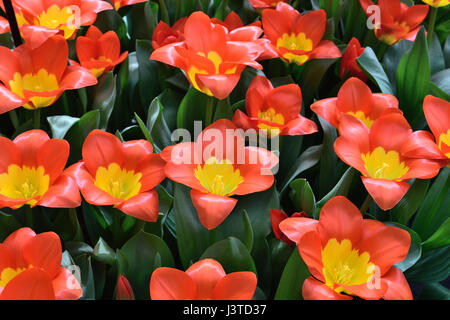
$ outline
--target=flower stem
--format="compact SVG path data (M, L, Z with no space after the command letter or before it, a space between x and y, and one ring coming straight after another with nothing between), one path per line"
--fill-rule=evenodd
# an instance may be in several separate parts
M334 0L327 0L326 11L329 19L330 18L332 17L331 10L332 12L332 1Z
M19 29L14 10L11 0L3 0L3 2L5 9L6 15L9 23L12 36L16 47L20 46L22 43L22 41Z
M210 96L207 96L206 108L205 119L205 127L209 126L212 122L213 118L213 109L214 97Z
M19 127L19 122L17 114L15 110L14 109L8 112L8 113L11 121L15 130L16 129Z
M159 2L161 10L161 20L170 25L170 20L167 7L164 0L159 0Z
M32 229L33 229L33 214L31 206L27 205L26 206L25 216L26 222L26 226Z
M368 194L365 199L360 209L360 212L364 215L366 212L372 200L371 196L369 195L371 194Z
M432 45L431 44L432 39L435 27L436 20L438 8L434 7L431 6L429 23L428 28L428 34L427 38L428 42L428 46Z
M40 129L40 117L41 113L39 108L34 110L34 129Z

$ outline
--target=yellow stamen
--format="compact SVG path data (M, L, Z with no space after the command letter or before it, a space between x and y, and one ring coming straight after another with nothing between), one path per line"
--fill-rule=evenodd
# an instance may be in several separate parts
M371 279L374 273L374 265L370 261L370 254L366 252L360 253L357 249L353 249L351 241L349 239L345 239L339 242L334 238L328 241L326 245L322 250L323 272L325 279L326 285L339 293L342 292L351 293L345 290L342 285L348 286L359 285L366 283Z
M364 162L366 170L371 178L394 180L400 181L401 179L409 170L405 163L400 161L399 153L396 151L392 151L386 152L382 147L378 147L371 152L372 153L363 154L362 158Z
M374 121L370 117L366 116L364 112L360 111L355 112L357 113L351 112L347 112L348 114L353 116L359 119L370 129Z
M29 200L26 204L34 207L38 201L34 198L44 195L47 191L49 187L49 175L45 174L45 169L41 165L37 168L24 166L20 167L15 164L8 166L8 173L0 174L0 194L11 199L20 199Z
M440 150L444 153L447 158L450 158L450 129L446 132L448 133L442 133L439 138L439 143L438 145Z
M74 14L71 8L69 7L60 8L58 5L54 4L45 11L38 15L37 19L35 19L34 24L49 28L50 29L58 29L64 31L64 37L67 39L73 35L77 28L75 25L75 19Z
M14 269L9 267L4 269L0 272L0 286L1 288L5 288L6 286L10 281L21 273L29 268L33 267L31 265L27 268L20 268Z
M313 43L312 40L306 37L305 33L301 33L297 34L293 33L289 34L285 33L282 37L277 40L277 49L282 48L289 50L302 50L308 52L312 51L313 47ZM283 54L283 58L291 63L295 63L299 65L302 65L310 58L306 55L300 55L288 52Z
M240 174L239 169L235 169L232 163L226 159L219 161L216 157L211 157L206 161L204 165L198 165L194 171L194 175L204 188L206 188L211 193L224 196L230 196L235 189L243 182L243 178Z
M128 170L122 169L117 163L111 163L107 168L103 167L99 167L97 170L95 180L95 186L106 192L112 196L118 199L127 200L139 194L141 187L140 179L142 178L142 173L135 173L134 170L126 171Z

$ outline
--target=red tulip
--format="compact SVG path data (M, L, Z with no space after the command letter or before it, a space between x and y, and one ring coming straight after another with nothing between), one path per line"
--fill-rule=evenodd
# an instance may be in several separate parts
M288 62L302 65L307 61L313 59L336 58L341 57L341 52L333 42L326 40L322 40L326 27L326 14L324 10L317 10L302 15L288 4L280 2L275 9L267 9L262 12L262 20L265 36L271 41L274 48L278 53L279 57Z
M374 26L374 31L377 38L381 41L389 45L392 45L403 39L414 41L422 23L428 14L429 8L427 5L414 5L410 7L398 0L379 0L378 5L381 21L375 21ZM359 0L363 9L369 17L375 13L368 7L377 5L370 0Z
M147 0L115 0L111 1L113 2L115 10L119 10L121 8L125 6L133 5L139 3L147 2Z
M245 147L243 136L231 121L222 119L215 122L202 131L196 142L186 142L168 147L162 151L161 156L167 163L165 167L165 173L171 180L191 187L191 198L199 216L201 223L210 230L221 224L234 208L238 200L230 196L235 195L242 195L264 191L273 186L274 178L270 169L278 163L278 158L268 150L256 147ZM211 137L215 138L211 142Z
M407 156L412 158L421 157L429 159L434 159L442 162L442 165L450 165L450 103L442 99L429 95L424 99L423 107L426 119L433 135L426 131L421 130L414 132L408 142L403 146L402 150Z
M74 180L63 171L69 156L69 144L63 139L50 139L44 131L38 130L32 130L21 134L12 141L4 137L0 137L0 178L0 208L5 207L16 209L26 205L33 207L38 205L46 207L61 208L72 208L77 207L82 203L78 188Z
M286 213L280 210L276 209L271 209L270 212L271 219L272 229L276 238L284 242L288 245L292 245L295 243L294 242L290 240L287 236L283 234L279 227L280 223L285 220L289 218ZM308 217L305 212L299 212L301 213L296 212L290 216L291 218L298 217Z
M116 293L116 300L135 300L134 294L131 286L127 278L123 275L121 275L118 280L117 284Z
M311 105L311 110L323 118L332 125L337 128L343 115L350 115L355 117L362 121L369 129L373 123L377 119L384 113L398 110L398 101L395 96L389 94L379 93L373 93L367 85L357 78L350 78L342 86L336 98L330 98L317 101Z
M368 80L367 76L359 66L356 59L362 55L364 51L359 42L357 38L352 38L349 43L348 47L342 57L339 74L342 80L348 75L352 77L356 77L360 79L365 82Z
M285 0L249 0L250 4L256 9L264 9L274 7L276 7L278 3L285 2L287 1ZM291 0L286 0L289 1Z
M152 146L148 141L142 140L130 141L123 143L114 135L100 130L94 130L87 137L83 145L82 152L83 160L69 168L69 172L75 178L84 198L88 203L98 206L113 206L126 214L145 221L153 222L158 219L159 209L158 194L154 189L164 178L164 162L158 154L154 154Z
M12 51L5 47L0 47L0 114L4 113L21 106L27 109L34 109L46 107L54 103L61 95L66 90L71 90L93 85L97 83L97 79L86 69L76 66L67 66L68 58L68 46L64 37L58 35L48 39L43 45L35 49L31 49L25 45L21 45Z
M82 289L78 281L69 270L61 266L62 249L59 237L56 233L52 232L37 234L29 228L21 228L8 236L6 240L0 244L0 300L74 300L79 299L82 295Z
M300 255L311 273L312 277L307 278L303 284L302 293L304 300L350 300L354 295L367 300L386 299L412 299L412 294L409 286L402 272L393 265L405 259L408 253L411 241L409 233L402 229L385 225L379 221L368 219L363 219L361 212L347 198L339 196L331 199L323 207L318 221L310 218L289 218L280 223L280 228L286 236L297 244Z
M413 178L430 179L438 174L440 167L438 162L421 158L414 159L405 156L401 148L411 139L412 129L401 113L388 113L376 119L370 130L359 120L352 116L346 115L341 117L340 128L341 136L335 141L334 148L340 159L363 174L362 180L367 190L381 209L388 210L394 207L403 197L409 188L409 184L405 181Z
M250 85L247 92L246 99L246 114L239 110L237 110L233 118L235 125L246 130L251 128L257 130L268 130L267 134L271 136L276 135L303 135L317 132L317 125L312 121L300 115L302 103L302 96L300 87L295 84L284 85L276 88L274 88L269 80L262 76L256 76Z
M55 0L51 1L43 0L12 0L16 14L16 18L22 35L27 45L33 49L38 47L50 37L57 34L61 34L67 39L74 38L78 29L82 26L88 26L94 23L97 17L97 13L106 10L114 9L108 2L100 0ZM0 22L0 32L9 32L9 26L7 22L4 18L0 18L4 20ZM4 10L3 2L0 2L0 6Z
M116 65L121 64L126 58L129 52L120 53L120 41L117 35L114 31L110 31L103 34L96 26L91 26L88 30L85 36L78 37L76 41L76 49L78 58L82 67L90 70L97 78L106 72L112 71Z
M257 279L253 272L243 271L226 274L220 263L212 259L204 259L194 264L184 272L176 269L164 267L159 268L154 271L151 277L150 284L150 295L152 300L251 300L256 289Z
M154 50L169 44L180 42L184 42L184 28L187 18L185 17L178 20L171 28L166 22L160 21L156 27L153 33L152 40L152 46Z
M157 49L153 52L150 58L182 69L185 73L188 79L194 88L208 95L213 96L219 99L223 99L227 97L238 83L242 71L247 66L262 70L262 66L255 61L265 50L257 41L231 41L228 29L220 25L212 23L210 18L202 12L194 12L188 19L185 24L184 33L185 41L173 43ZM198 37L200 33L203 37Z

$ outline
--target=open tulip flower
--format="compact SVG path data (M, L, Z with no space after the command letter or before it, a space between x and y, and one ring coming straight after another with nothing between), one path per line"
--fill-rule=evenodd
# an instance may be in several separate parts
M62 250L60 239L56 233L52 232L37 234L29 228L21 228L8 236L4 242L0 244L0 300L74 300L79 299L82 295L82 289L78 281L69 270L61 266Z
M345 52L342 56L339 73L339 76L344 80L346 76L355 77L360 79L365 82L368 80L367 76L359 66L356 59L362 55L364 51L364 49L360 44L357 38L353 37L348 44L348 46Z
M278 135L303 135L317 132L317 125L312 121L300 115L302 103L302 96L300 87L295 84L289 84L274 88L269 80L262 76L256 76L249 87L246 96L246 114L239 110L236 111L233 120L235 125L246 130L251 128L257 130L267 130L267 135L272 137Z
M83 145L82 152L83 160L68 169L69 173L75 178L84 198L88 203L98 206L113 206L126 214L145 221L153 222L157 220L159 212L158 194L154 189L164 178L164 163L158 155L153 153L153 147L148 141L138 140L121 143L117 137L109 133L95 129L88 135Z
M123 7L126 6L132 5L145 2L148 0L112 0L115 10L118 10Z
M106 72L112 71L116 65L120 64L127 58L128 52L120 53L120 41L117 35L114 31L109 31L104 34L95 26L91 26L88 30L85 36L78 37L76 41L76 50L78 58L82 67L90 70L97 78Z
M421 130L413 133L408 143L403 146L402 150L408 157L420 157L438 160L442 160L443 165L450 165L450 102L429 95L424 99L423 108L426 119L433 135L426 131Z
M164 21L160 21L156 27L153 33L152 40L152 46L154 50L155 50L169 44L180 42L184 42L184 28L187 18L181 18L171 27L166 23Z
M94 23L97 17L97 13L106 10L114 9L108 2L101 0L36 0L32 1L28 0L13 0L17 20L22 36L27 44L32 48L38 47L50 37L57 34L61 34L67 39L73 38L80 27L90 25ZM7 20L0 17L0 32L9 32L10 28ZM4 11L3 3L1 1L1 6Z
M314 102L311 106L311 110L324 119L339 130L339 122L343 115L350 115L359 119L370 129L376 119L377 119L384 113L398 110L398 101L396 97L390 94L378 93L373 93L370 89L364 82L357 78L349 78L343 85L339 91L337 97L324 99Z
M20 208L24 205L60 208L72 208L77 207L82 203L78 188L74 180L63 171L69 156L69 144L63 139L50 139L44 131L38 130L32 130L19 135L12 141L4 137L0 137L0 187L0 208L7 207L14 209Z
M440 167L438 162L422 158L408 158L402 151L402 147L411 139L412 129L401 113L388 113L378 118L373 124L370 130L358 119L352 116L344 115L341 120L340 125L341 136L335 141L334 148L336 153L342 161L360 171L363 175L362 180L367 190L381 209L388 210L394 207L403 197L409 189L409 185L406 181L413 178L430 179L438 174Z
M389 45L392 45L403 39L414 41L421 24L427 16L429 9L428 5L414 5L409 7L404 3L399 0L379 0L378 5L381 21L374 23L374 31L377 38L381 41ZM370 0L359 0L364 11L369 17L375 12L368 10L370 6L376 6L376 4Z
M448 0L421 0L425 3L436 8L446 6L450 4L450 1Z
M155 270L152 274L150 282L150 295L152 300L251 300L256 290L257 280L256 276L253 272L243 271L226 274L220 263L212 259L205 259L195 263L184 272L177 269L165 267L161 267Z
M221 99L226 98L236 86L245 67L249 66L261 70L262 66L255 60L264 52L264 48L257 41L232 41L229 36L228 28L213 23L209 17L202 12L194 12L186 22L184 30L185 41L173 43L157 49L153 52L150 58L182 69L194 88L208 95ZM253 34L255 27L249 27L248 31Z
M362 215L358 208L345 197L339 196L331 199L322 207L319 220L301 217L289 218L281 222L280 229L290 240L296 243L300 254L312 275L304 281L302 291L303 298L307 300L348 300L355 296L369 300L385 299L390 300L412 300L412 294L409 286L402 272L393 265L404 260L408 253L411 242L411 238L408 232L399 228L385 225L381 222L369 219L363 219Z
M61 95L66 90L71 90L93 85L97 83L97 79L87 69L77 66L67 66L68 58L68 46L64 37L58 35L48 39L43 45L34 50L23 44L12 51L5 47L0 47L0 114L4 113L21 106L31 110L46 107L52 105Z
M272 43L274 50L278 52L279 57L288 62L302 65L309 60L314 59L336 58L341 57L341 52L333 42L326 40L322 40L326 27L326 13L322 9L303 14L299 12L286 3L280 2L275 9L267 9L262 12L262 22L265 35Z
M185 142L165 148L160 156L167 162L164 173L172 180L192 188L190 193L193 204L198 213L200 221L207 229L211 230L221 224L234 208L238 200L230 196L235 195L244 195L269 189L273 184L274 178L270 169L278 164L278 158L271 152L265 149L257 147L245 147L244 138L241 133L231 121L222 118L204 129L195 142ZM214 137L213 142L210 137Z
M256 9L264 9L276 7L278 3L286 2L286 0L249 0L250 4ZM287 0L289 1L291 0Z

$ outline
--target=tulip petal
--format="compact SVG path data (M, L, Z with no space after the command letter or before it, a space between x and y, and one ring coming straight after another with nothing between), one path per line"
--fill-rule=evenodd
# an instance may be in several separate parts
M357 78L351 78L346 81L339 91L338 96L337 104L339 111L347 113L350 112L356 113L357 111L361 111L366 115L370 113L372 105L372 93L370 89L364 82Z
M386 283L388 287L383 299L388 300L413 300L413 296L409 285L403 273L397 268L393 267L383 276L382 281Z
M321 282L318 281L312 277L308 277L304 282L302 288L302 296L304 300L350 300L354 299L351 296L339 294Z
M42 197L38 203L38 205L46 207L55 208L75 208L81 205L81 198L77 183L73 178L66 174L61 174L56 180L49 188L48 190Z
M233 90L239 81L240 77L240 74L222 75L218 74L214 75L207 75L197 74L196 77L201 88L203 87L208 88L215 97L220 100L227 98Z
M22 165L30 167L36 166L36 162L38 150L50 139L46 132L39 130L30 130L23 133L16 137L13 141L20 152L22 157Z
M437 98L430 95L425 98L423 106L425 116L429 126L435 137L438 142L439 139L442 133L446 134L450 128L450 103L442 99Z
M25 104L26 100L20 97L13 93L0 83L0 114L2 114L8 112Z
M213 296L214 300L251 300L255 292L257 284L257 277L253 272L243 271L241 272L237 272L231 273L220 279L214 289Z
M50 186L54 182L56 178L60 175L63 170L65 166L69 156L70 148L69 144L66 140L60 139L50 139L40 146L40 147L36 153L36 166L43 166L46 174L50 175Z
M60 86L65 90L70 90L77 89L94 85L98 82L96 77L87 69L80 66L68 66L66 69L64 74L62 78Z
M317 231L317 226L318 228L319 221L314 219L301 217L292 217L284 220L279 223L279 228L283 234L287 236L290 240L298 244L302 237L307 233L313 231Z
M8 169L9 165L14 164L20 165L21 163L21 156L19 151L16 147L14 143L10 140L4 137L0 137L0 150L2 150L2 152L0 152L0 173L3 173L8 171Z
M408 137L412 132L411 128L404 116L399 113L389 113L382 116L375 121L372 126L369 135L370 143L373 148L380 146L385 150L400 150L402 146L406 141Z
M327 40L323 40L319 42L319 44L313 50L309 55L309 59L332 59L339 58L343 55L342 54L338 47L331 41Z
M318 128L315 122L308 119L304 117L299 115L298 117L291 121L289 121L283 129L281 134L292 135L305 135L314 133L318 131Z
M366 177L361 177L364 184L368 192L380 208L385 211L392 209L403 197L409 189L409 184L405 182L399 182L390 180L382 179L374 179Z
M237 199L232 198L209 193L202 192L192 189L190 193L193 204L197 211L199 216L200 221L208 230L212 230L222 223L230 213L231 213L237 202Z
M138 219L149 222L154 222L158 220L159 214L159 202L158 195L156 190L152 190L148 192L141 193L121 203L121 204L116 207L123 212Z
M439 172L441 168L440 162L431 160L423 159L408 159L404 161L406 165L409 169L405 175L400 178L403 180L408 180L412 178L426 179L430 179L436 176Z
M336 128L340 127L339 126L339 119L338 114L339 112L337 108L337 98L327 98L329 99L325 99L314 102L311 106L311 110L324 119L329 123Z
M427 131L421 130L415 132L410 135L405 143L402 147L401 152L403 156L411 158L439 159L446 159L446 157L440 150L435 142L433 135Z
M135 140L133 141L127 141L122 144L123 150L125 155L124 166L127 170L131 170L135 169L140 161L153 153L153 148L152 144L148 141L144 140Z
M172 268L162 267L155 270L151 276L150 285L150 295L152 300L192 300L196 299L197 293L196 283L185 272Z
M165 175L164 170L166 163L160 156L159 154L150 154L141 160L136 167L136 172L140 172L142 175L140 182L141 182L141 193L153 189L165 179Z
M53 232L47 232L45 233L37 234L31 241L27 242L23 248L23 255L25 260L34 267L43 269L50 277L52 279L57 276L60 267L62 255L62 248L59 236Z
M73 274L67 269L63 267L60 267L57 276L53 279L52 283L55 294L55 300L78 300L82 296L83 292L80 284Z
M5 287L0 295L0 300L54 300L55 296L50 278L47 273L40 269L36 268L31 268L22 272L11 280Z
M301 237L297 245L298 250L303 260L307 266L312 275L317 279L324 281L324 277L322 273L323 267L322 256L322 252L321 237L318 231L314 230L306 233Z
M197 299L202 300L210 299L213 297L213 293L214 289L218 283L226 274L223 268L220 263L215 260L211 259L205 259L195 263L190 267L186 270L186 274L193 279L197 286Z

